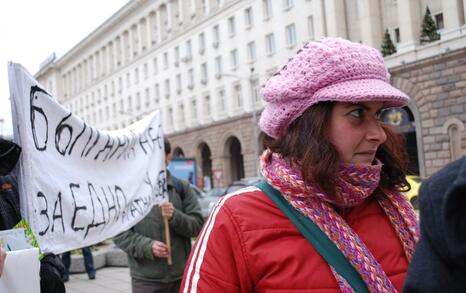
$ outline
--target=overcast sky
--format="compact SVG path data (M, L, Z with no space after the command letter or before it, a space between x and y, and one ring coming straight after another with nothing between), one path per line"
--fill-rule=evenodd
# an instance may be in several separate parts
M33 75L38 72L40 63L55 51L58 58L62 56L127 3L129 0L7 0L0 2L0 119L4 118L4 124L0 123L0 133L8 134L12 132L7 69L7 62L11 61L22 64Z

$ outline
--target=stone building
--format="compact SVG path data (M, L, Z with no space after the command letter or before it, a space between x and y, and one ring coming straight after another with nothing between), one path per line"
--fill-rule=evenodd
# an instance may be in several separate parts
M408 93L413 98L407 108L386 112L385 121L399 126L406 135L413 171L423 177L428 176L447 163L465 153L464 125L466 121L466 37L465 15L466 0L194 0L133 0L118 11L62 57L49 59L34 76L65 106L90 124L103 129L117 129L125 126L156 109L161 109L164 119L164 129L172 142L175 155L196 158L201 175L211 178L214 186L225 185L237 179L256 175L262 139L257 126L257 119L263 106L258 90L268 77L279 69L299 48L303 42L327 36L338 36L380 48L385 30L389 30L398 52L385 58L393 84ZM440 33L440 40L420 45L421 22L428 5Z

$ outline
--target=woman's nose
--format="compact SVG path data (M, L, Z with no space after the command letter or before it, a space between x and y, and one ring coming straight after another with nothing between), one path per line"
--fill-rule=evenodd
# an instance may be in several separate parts
M369 124L367 131L367 139L382 144L386 141L387 137L387 136L384 130L381 125L380 121L376 119L372 119Z

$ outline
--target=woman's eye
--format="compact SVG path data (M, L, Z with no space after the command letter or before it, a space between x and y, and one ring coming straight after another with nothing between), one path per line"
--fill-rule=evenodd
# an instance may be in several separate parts
M350 112L351 117L352 116L356 118L361 119L363 116L363 109L356 109Z

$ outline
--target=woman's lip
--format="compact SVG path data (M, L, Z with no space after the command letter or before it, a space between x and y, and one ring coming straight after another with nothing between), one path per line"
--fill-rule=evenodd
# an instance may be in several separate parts
M364 152L359 152L355 154L357 155L375 155L376 153L376 151L366 151Z

